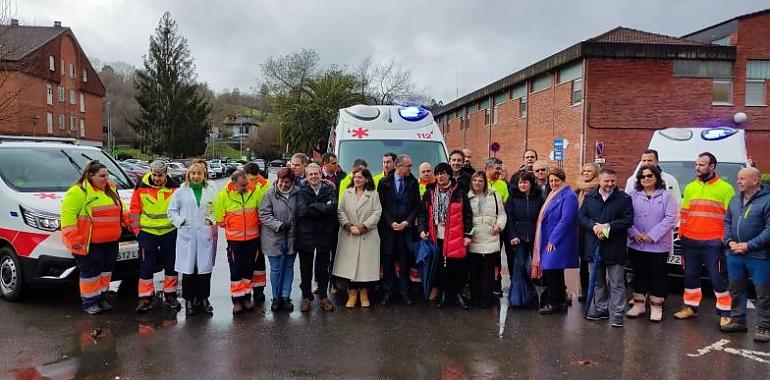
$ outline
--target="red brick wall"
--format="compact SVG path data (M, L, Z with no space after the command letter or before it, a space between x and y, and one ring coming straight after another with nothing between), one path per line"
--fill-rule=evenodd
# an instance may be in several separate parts
M46 79L20 72L11 72L3 90L21 89L14 103L14 110L18 110L15 119L0 126L0 133L28 135L74 137L97 142L102 142L103 112L103 97L92 94L90 87L98 88L101 84L97 76L83 58L72 35L64 34L61 38L57 39L36 54L33 61L36 66L40 66L40 62L45 61ZM47 134L47 112L53 113L53 134ZM54 55L56 60L56 72L51 72L48 68L48 55ZM48 84L52 85L53 95L53 104L48 106L46 96ZM72 79L69 75L69 63L74 63L76 67L77 77ZM83 62L86 62L88 73L88 82L82 82ZM58 100L58 85L65 88L65 101ZM79 124L81 119L85 122L86 133L84 138L80 136ZM58 119L61 114L65 115L65 129L59 129ZM85 96L85 112L80 112L80 92ZM70 131L70 117L77 117L76 130ZM76 104L70 104L70 89L75 89ZM61 72L61 59L65 62L65 73ZM89 92L83 91L87 85ZM35 123L33 118L38 118Z

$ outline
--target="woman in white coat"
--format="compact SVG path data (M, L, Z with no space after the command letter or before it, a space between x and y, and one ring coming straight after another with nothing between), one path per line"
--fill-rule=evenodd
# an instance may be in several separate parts
M338 245L334 264L333 275L350 281L349 288L349 297L346 304L346 308L355 308L360 291L361 307L367 307L371 305L368 296L368 283L380 280L380 240L377 227L382 211L378 194L375 190L374 182L369 169L361 169L353 172L351 185L345 190L342 199L338 206L338 218L341 226L338 235Z
M216 190L214 184L207 181L208 171L206 163L197 159L190 166L187 173L185 182L172 196L167 214L169 218L178 230L176 245L177 254L175 264L175 270L182 274L183 296L185 300L186 315L191 316L198 310L209 315L213 314L213 308L209 302L211 274L215 260L216 244L218 229L214 222L213 209L216 196Z
M501 263L494 261L500 251L500 236L507 222L507 217L502 199L493 188L489 188L485 173L480 171L474 174L471 179L471 189L468 194L469 201L473 215L472 241L468 248L468 256L470 267L470 287L473 306L485 308L491 307L493 303L492 290L495 278L495 267Z

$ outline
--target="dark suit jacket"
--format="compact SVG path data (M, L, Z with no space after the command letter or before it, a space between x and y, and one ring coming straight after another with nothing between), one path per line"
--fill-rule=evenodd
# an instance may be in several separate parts
M404 178L405 186L403 203L405 201L405 214L399 215L399 202L397 198L396 189L395 176L392 172L380 181L377 189L382 207L382 213L379 224L379 231L382 240L387 239L390 233L395 232L389 227L394 222L399 223L407 220L409 225L408 229L413 229L419 211L420 203L419 184L417 180L411 173Z

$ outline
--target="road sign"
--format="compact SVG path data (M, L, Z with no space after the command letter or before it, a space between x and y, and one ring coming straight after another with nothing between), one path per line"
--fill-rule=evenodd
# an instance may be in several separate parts
M563 161L564 159L564 146L565 142L564 139L560 138L555 138L553 141L553 159L556 161Z
M605 147L603 141L599 140L595 141L595 158L604 158Z
M500 144L496 142L495 142L491 144L489 150L490 148L490 151L497 153L500 149Z

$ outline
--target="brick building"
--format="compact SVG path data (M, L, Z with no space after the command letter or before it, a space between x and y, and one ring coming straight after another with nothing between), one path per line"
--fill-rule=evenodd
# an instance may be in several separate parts
M732 115L744 111L749 119L739 127L746 129L748 153L762 170L770 172L770 150L762 148L770 145L770 111L767 97L770 72L770 9L738 17L681 37L673 37L620 27L579 43L454 101L433 112L450 149L468 147L474 151L477 168L493 142L502 146L496 156L504 160L510 172L519 167L525 148L535 148L542 158L547 158L556 138L566 139L563 166L570 182L577 176L581 165L594 159L596 142L604 142L606 163L619 171L622 177L630 175L641 153L647 146L654 130L671 127L704 127L720 125L736 127Z
M61 22L55 22L53 27L19 25L18 20L11 20L10 25L0 25L0 74L2 78L0 90L0 134L63 137L77 138L84 144L101 146L103 137L103 105L106 90L90 63L70 28L61 26Z

